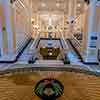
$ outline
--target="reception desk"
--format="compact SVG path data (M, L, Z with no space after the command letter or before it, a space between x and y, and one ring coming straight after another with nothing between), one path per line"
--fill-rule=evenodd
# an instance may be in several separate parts
M57 47L41 47L40 50L40 54L42 55L43 59L48 60L56 60L58 55L60 54L60 48L59 47L55 48Z

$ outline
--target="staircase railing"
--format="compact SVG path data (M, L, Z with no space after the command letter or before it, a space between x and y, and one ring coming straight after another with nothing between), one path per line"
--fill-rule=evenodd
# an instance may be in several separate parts
M37 58L37 48L36 50L39 40L40 42L40 32L38 32L34 40L34 41L29 50L31 51L29 51L30 55L32 55L29 60L29 62L34 62Z
M72 42L75 47L76 47L80 54L81 52L82 49L80 48L82 47L80 42L78 41L80 40L78 40L73 36Z
M33 51L33 48L36 48L37 44L40 39L40 32L38 32L35 38L33 43L30 48L30 51L32 49Z
M64 59L63 57L64 60L65 65L66 64L70 64L70 62L68 56L67 56L69 51L69 47L68 46L65 38L64 37L63 33L60 32L60 40L63 47L64 52L63 50L64 53L63 54L64 56L63 55Z
M68 53L69 49L68 46L64 37L63 33L60 32L60 38L64 51L67 51Z

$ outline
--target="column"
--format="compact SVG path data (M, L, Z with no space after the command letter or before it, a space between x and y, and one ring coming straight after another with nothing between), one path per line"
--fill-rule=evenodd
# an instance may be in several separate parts
M76 0L69 0L69 19L68 17L69 23L69 37L70 35L69 39L70 38L74 37L71 35L73 35L74 27L74 22L76 14Z
M87 63L98 63L97 55L98 55L97 41L98 39L98 31L95 30L96 26L98 29L97 24L97 22L96 24L97 20L96 16L97 18L96 9L96 5L98 1L99 0L91 0L90 3L90 8L89 23L89 27L88 31L87 44L86 52L85 61Z
M69 12L68 19L69 24L68 26L69 30L68 28L69 35L68 33L68 38L71 38L71 23L72 15L71 17L72 13L71 15L72 11L72 0L69 0L69 6L68 10L69 8L68 14Z
M10 11L12 11L11 24L13 36L13 45L14 53L17 53L16 47L17 49L16 44L16 35L17 31L16 26L17 28L16 19L16 13L17 15L16 10L17 9L15 3L13 3L12 8L12 10Z
M0 57L3 56L3 38L2 31L1 18L0 19Z
M4 45L3 40L4 42L4 36L3 38L4 35L2 30L4 25L4 21L5 23L4 19L3 8L3 0L0 0L0 57L1 57L5 54L4 49Z
M76 12L77 8L76 10L77 6L77 2L78 1L74 0L74 18L76 18Z
M99 19L98 28L98 42L97 43L99 51L100 49L100 21Z
M5 17L5 21L6 27L5 25L6 28L7 34L8 38L7 36L8 40L8 55L13 55L14 54L13 43L13 34L11 26L11 7L10 0L3 0L3 4Z
M39 13L39 20L40 18L39 22L40 32L42 31L41 26L42 25L41 22L41 17Z

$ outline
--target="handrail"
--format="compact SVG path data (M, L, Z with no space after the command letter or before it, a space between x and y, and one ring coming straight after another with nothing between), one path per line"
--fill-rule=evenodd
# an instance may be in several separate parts
M14 60L10 61L0 61L0 63L15 63L24 51L32 39L29 39L25 45L18 54L15 58Z
M73 39L77 41L78 45L81 47L81 45L79 41L72 35Z
M61 36L61 38L60 38L62 43L64 44L64 49L67 50L68 50L68 46L65 39L63 35L63 33L59 32Z
M31 49L36 48L37 43L40 39L40 32L38 32L34 41L30 48Z
M38 44L40 40L40 32L38 32L34 41L29 50L29 52L31 55L30 60L29 58L29 63L31 63L31 61L33 64L33 61L32 60L34 59L34 63L36 60L37 56L37 49L36 49Z
M20 4L21 7L23 7L25 12L28 17L30 17L30 12L29 14L30 10L29 12L28 9L23 3L21 0L16 0L16 1L14 5L19 8L17 4Z

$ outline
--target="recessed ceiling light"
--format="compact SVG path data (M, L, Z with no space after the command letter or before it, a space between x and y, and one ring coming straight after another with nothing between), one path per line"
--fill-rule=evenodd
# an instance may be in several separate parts
M56 7L60 7L60 3L56 3Z
M81 7L81 4L80 3L76 6Z
M34 18L31 18L31 22L35 21L34 20Z
M57 17L57 15L54 15L52 16Z
M42 7L46 7L46 4L44 3L41 4Z

